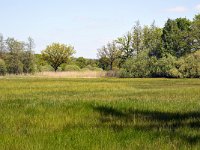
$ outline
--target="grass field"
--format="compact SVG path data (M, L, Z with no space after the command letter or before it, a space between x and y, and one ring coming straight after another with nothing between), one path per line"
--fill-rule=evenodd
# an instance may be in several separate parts
M127 149L199 149L200 145L200 79L109 79L105 78L93 79L61 79L30 78L4 78L0 79L0 150L36 150L49 149L53 150L62 149L93 149L112 149L116 150Z

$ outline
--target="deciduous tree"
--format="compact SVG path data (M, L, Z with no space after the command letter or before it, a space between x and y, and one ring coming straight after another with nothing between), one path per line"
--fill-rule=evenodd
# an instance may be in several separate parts
M42 56L44 60L45 60L53 67L55 72L57 71L59 66L64 63L66 63L69 59L75 52L74 48L71 46L63 44L56 43L52 43L54 44L47 46L47 48L46 49L42 51Z
M121 53L119 49L116 44L117 43L113 41L112 43L108 43L107 46L103 46L102 48L98 50L98 57L101 58L107 58L109 62L110 68L111 71L113 69L113 65L116 60L120 57Z

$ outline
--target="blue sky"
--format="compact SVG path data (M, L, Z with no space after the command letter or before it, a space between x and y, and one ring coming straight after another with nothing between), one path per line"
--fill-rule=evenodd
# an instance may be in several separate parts
M141 24L150 25L155 20L157 25L162 27L167 19L168 18L186 17L192 19L200 10L200 0L124 0L60 0L0 0L0 16L1 20L0 27L0 32L6 37L14 37L19 40L26 40L29 35L35 40L36 48L36 53L40 53L47 45L53 42L58 42L73 45L77 52L76 57L82 56L88 58L96 58L97 49L99 48L108 42L124 34L131 29L135 21L140 20Z

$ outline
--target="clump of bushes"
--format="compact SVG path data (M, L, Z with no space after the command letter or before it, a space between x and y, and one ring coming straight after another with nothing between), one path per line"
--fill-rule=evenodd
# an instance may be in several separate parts
M118 76L124 78L134 78L153 77L157 77L178 78L199 78L200 76L200 50L180 58L177 58L169 54L167 54L161 58L152 57L148 57L147 52L146 54L144 53L140 54L136 57L127 60L122 68L118 73Z
M128 78L132 77L134 78L149 77L150 75L150 69L149 71L150 64L150 60L148 56L147 57L147 52L143 52L137 56L134 56L134 57L127 60L122 67L118 73L118 76L124 78Z
M80 70L79 66L75 65L66 65L64 69L64 71L80 71Z
M150 63L150 75L148 76L155 77L162 77L173 78L177 78L182 76L181 74L176 67L177 62L177 58L169 54L166 54L166 55L159 59L155 58L157 57L152 57Z
M14 60L13 59L5 61L7 62L7 69L8 73L13 74L18 74L16 75L21 74L23 73L23 63L19 60Z
M86 66L86 67L81 70L83 71L103 71L103 69L96 67L94 67L90 65Z
M50 71L54 71L53 67L49 66L51 65L45 64L47 65L41 66L39 68L39 72L43 72L48 71L46 72Z
M181 73L182 73L184 77L189 78L199 78L200 76L200 50L198 51L197 51L194 53L190 54L185 57L181 58L179 61L180 66L179 69Z

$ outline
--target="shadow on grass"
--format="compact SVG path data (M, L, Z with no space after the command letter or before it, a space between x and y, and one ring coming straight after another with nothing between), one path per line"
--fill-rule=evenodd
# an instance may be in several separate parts
M126 128L133 128L137 130L150 132L154 132L159 133L160 136L164 136L167 134L169 134L171 138L177 138L185 141L190 144L195 144L199 142L200 140L200 134L198 134L200 127L200 112L175 113L169 112L152 111L148 110L136 110L132 109L120 110L113 107L103 106L99 106L97 107L93 107L94 111L99 112L100 116L99 120L102 125L106 125L113 129L114 131L118 132ZM186 130L183 134L184 129L189 130L193 130L195 131L191 134L186 132Z

